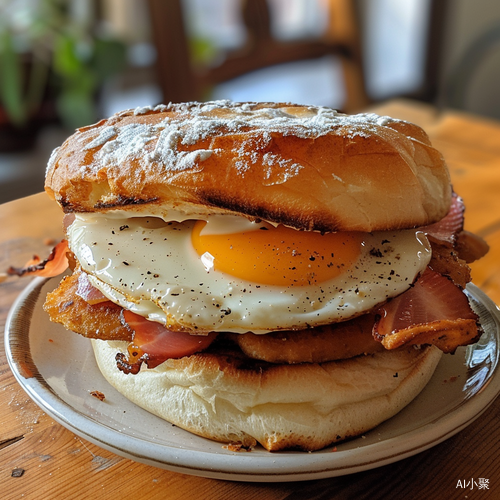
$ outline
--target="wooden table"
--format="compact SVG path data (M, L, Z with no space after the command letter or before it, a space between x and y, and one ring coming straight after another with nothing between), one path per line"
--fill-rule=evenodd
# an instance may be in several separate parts
M195 477L171 472L122 458L81 439L51 419L30 400L15 380L8 367L2 340L0 351L0 457L1 499L123 499L200 499L247 499L412 498L427 499L500 498L500 398L495 401L477 421L455 436L429 450L391 465L342 477L294 483L241 483ZM492 248L487 256L473 265L473 281L498 304L500 295L500 123L449 111L440 113L432 108L405 101L394 101L375 109L381 114L387 114L419 123L427 130L434 144L444 155L448 162L455 190L464 198L466 206L466 228L483 236ZM59 210L43 193L0 206L0 264L4 267L8 263L22 264L25 257L36 251L46 254L47 239L58 239L61 235ZM26 280L9 280L0 286L0 328L2 332L8 310L16 296L27 284ZM458 481L478 482L479 478L489 478L489 490L457 488Z

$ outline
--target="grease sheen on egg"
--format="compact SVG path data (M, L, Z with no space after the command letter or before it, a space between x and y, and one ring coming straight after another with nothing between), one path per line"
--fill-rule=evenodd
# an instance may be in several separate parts
M426 268L431 256L430 246L424 234L416 230L360 233L348 240L358 245L358 251L348 250L346 257L350 261L331 277L325 276L288 286L279 281L275 284L264 283L261 270L250 279L238 277L239 271L223 272L206 264L193 245L193 230L197 223L194 214L189 219L178 222L147 216L126 218L121 214L97 214L79 214L68 230L68 239L71 250L75 253L84 271L88 271L92 283L113 301L137 313L171 327L196 332L220 331L265 333L282 329L299 329L346 320L371 309L388 298L398 295L410 287L416 276ZM206 225L218 227L217 233L243 233L260 229L255 224L237 216L219 216L218 224ZM259 254L253 250L246 257ZM308 253L303 257L308 260L312 256Z

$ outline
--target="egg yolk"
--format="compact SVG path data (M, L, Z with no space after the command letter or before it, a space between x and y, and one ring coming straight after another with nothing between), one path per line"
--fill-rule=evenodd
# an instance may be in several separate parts
M215 270L226 273L246 281L279 286L299 286L315 284L335 278L349 268L358 258L363 241L362 233L350 232L341 232L322 234L315 232L298 231L281 225L276 227L268 225L260 226L259 229L229 234L201 234L207 222L198 220L194 226L192 234L192 243L198 254L210 262Z

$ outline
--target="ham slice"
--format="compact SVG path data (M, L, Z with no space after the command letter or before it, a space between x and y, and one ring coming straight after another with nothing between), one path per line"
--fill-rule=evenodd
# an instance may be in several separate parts
M76 294L84 300L89 304L92 305L107 301L109 300L103 293L92 285L89 280L88 275L82 271L78 273L78 283L77 287Z
M433 344L446 353L454 352L458 346L469 344L477 340L479 335L478 316L472 311L467 298L460 288L447 278L428 268L416 282L413 287L379 308L376 313L377 319L373 328L373 336L388 349L393 349L406 345L416 345Z
M470 269L467 264L473 262L486 254L489 249L488 244L480 237L463 229L465 208L462 198L454 193L452 197L452 202L448 214L439 222L419 228L427 235L432 248L432 259L429 265L433 270L450 278L457 285L464 288L471 279Z
M464 220L464 215L465 207L462 198L453 193L452 200L448 214L438 222L419 228L424 232L432 239L446 242L452 245L455 243L457 234L463 230Z
M74 213L68 213L70 214L65 214L63 218L63 228L65 232L66 232L69 226L74 222L75 218L76 217Z
M123 320L134 333L133 340L128 347L129 357L127 361L124 354L118 354L116 359L118 368L126 373L137 373L143 361L150 368L154 368L169 358L181 358L204 350L217 338L217 333L213 332L207 335L190 335L189 333L169 330L161 324L147 319L128 310L123 310Z
M7 270L7 275L28 276L55 277L64 272L68 268L69 264L67 254L68 250L68 244L66 240L61 240L52 250L48 257L43 261L37 254L21 268L11 267Z

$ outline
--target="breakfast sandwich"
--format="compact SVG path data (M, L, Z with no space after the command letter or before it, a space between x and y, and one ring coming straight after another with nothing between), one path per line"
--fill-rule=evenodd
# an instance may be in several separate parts
M47 170L45 190L62 208L71 271L48 296L44 306L51 320L91 339L99 369L112 386L139 406L184 429L207 438L248 447L258 444L271 451L294 449L313 451L368 431L406 407L428 383L442 355L478 340L482 330L463 290L471 278L468 264L488 251L485 242L463 229L464 202L453 192L445 161L421 128L408 122L370 114L346 115L327 108L279 103L240 103L219 101L163 105L126 111L79 130L53 152Z

